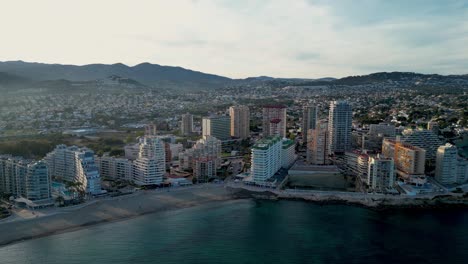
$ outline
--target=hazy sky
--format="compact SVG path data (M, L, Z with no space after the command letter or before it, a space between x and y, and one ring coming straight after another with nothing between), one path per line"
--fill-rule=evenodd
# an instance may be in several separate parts
M0 20L0 60L19 60L69 64L114 63L120 62L130 65L146 62L177 66L232 77L243 77L265 75L280 77L337 77L381 71L413 71L427 73L468 73L468 0L343 0L337 1L291 0L287 1L223 0L214 1L194 0L147 0L40 0L0 0L1 11Z

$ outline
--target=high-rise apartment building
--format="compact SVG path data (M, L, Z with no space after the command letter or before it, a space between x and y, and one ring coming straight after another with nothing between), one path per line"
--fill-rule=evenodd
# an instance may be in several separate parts
M198 140L194 146L190 149L188 149L181 153L179 153L179 158L180 168L186 170L195 169L195 161L199 158L214 158L217 169L221 164L221 145L222 145L221 141L211 136L206 136L205 138Z
M468 172L467 161L459 156L457 147L448 143L444 145L439 147L437 151L436 160L436 164L435 179L439 182L443 184L462 184L468 181Z
M328 154L343 153L351 148L351 142L352 120L352 109L348 102L344 101L331 101L330 104L329 117L328 130L329 134L328 141Z
M161 184L165 173L166 169L165 146L163 141L159 138L155 137L143 137L139 139L139 154L137 159L133 163L133 180L136 184L141 186L146 185L154 185Z
M248 106L232 106L229 108L230 118L230 123L231 121L230 130L231 136L234 137L244 139L249 137L250 135L250 112Z
M183 114L181 118L181 134L184 136L188 136L192 134L193 132L193 115L188 113L184 114Z
M5 156L0 156L0 192L6 193L18 197L22 197L31 201L42 201L51 199L51 181L46 163L42 161L35 161L25 160L19 157Z
M405 129L402 133L401 141L421 148L426 150L426 159L434 161L436 157L437 150L439 146L443 145L436 134L432 130L416 129Z
M388 188L393 187L395 180L394 162L392 158L383 157L383 156L378 155L375 157L370 157L368 163L368 171L367 176L368 178L367 183L372 190L379 192L384 192Z
M316 106L304 106L303 109L302 127L301 128L303 138L303 142L306 143L308 142L308 133L309 129L315 129L316 127L318 111L318 107Z
M295 145L293 141L286 139L282 139L278 136L264 138L256 143L252 148L251 153L252 153L251 160L251 174L254 182L259 183L265 182L275 174L281 168L287 168L291 166L296 159L295 149Z
M217 168L216 159L215 157L205 156L207 157L200 157L195 159L194 162L193 174L196 178L198 182L203 183L207 182L212 178L216 177L217 172Z
M263 131L263 137L275 136L279 136L282 138L286 137L287 117L286 110L286 106L280 105L271 105L263 107L263 119L262 123Z
M87 148L80 148L76 146L72 146L68 147L64 145L58 145L52 152L48 153L45 159L51 176L59 180L80 183L83 191L90 194L99 194L102 192L101 187L101 178L94 160L94 152Z
M202 119L202 134L204 137L208 136L212 136L220 140L226 140L230 138L231 136L231 121L230 117L226 116L215 116L211 117L206 117Z
M316 125L315 129L309 129L308 132L307 155L307 159L308 163L316 165L323 165L328 163L327 152L328 127L328 123L325 121L319 121Z
M398 141L390 139L384 139L382 146L382 154L386 157L393 158L395 165L397 169L397 173L401 176L406 177L413 175L423 175L425 167L425 159L426 151L423 149L413 145Z
M95 161L98 168L100 174L102 178L107 179L114 179L133 181L133 176L132 172L133 164L131 160L124 158L112 157L106 154L101 157L95 155Z

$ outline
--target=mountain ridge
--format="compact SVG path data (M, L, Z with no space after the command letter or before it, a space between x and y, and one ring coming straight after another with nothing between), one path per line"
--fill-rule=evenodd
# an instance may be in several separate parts
M250 77L242 79L235 79L188 69L178 66L166 66L144 62L133 66L129 66L122 63L77 65L65 64L51 64L35 62L13 61L0 62L0 85L7 86L22 85L34 83L59 83L65 80L72 82L84 82L113 83L130 87L151 87L158 86L170 89L180 87L195 88L219 88L228 85L260 85L265 84L277 87L293 85L304 86L331 85L369 85L383 83L398 86L414 86L435 85L451 87L456 86L468 86L468 74L457 75L424 74L412 72L379 72L362 75L357 75L340 78L327 77L314 79L306 78L278 78L267 76ZM113 82L105 81L114 78Z

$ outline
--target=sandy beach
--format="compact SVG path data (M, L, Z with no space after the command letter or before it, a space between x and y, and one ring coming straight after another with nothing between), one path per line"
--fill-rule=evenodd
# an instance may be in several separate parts
M70 231L96 224L126 219L146 214L195 206L210 202L221 201L226 201L232 199L230 192L221 186L217 185L204 185L206 186L196 187L168 191L142 191L132 195L96 200L85 206L81 206L74 208L57 208L55 213L45 216L25 220L0 222L0 245L5 245L29 239Z

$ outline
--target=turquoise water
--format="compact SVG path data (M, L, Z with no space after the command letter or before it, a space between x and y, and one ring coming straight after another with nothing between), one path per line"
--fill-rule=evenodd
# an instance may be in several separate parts
M0 264L44 263L49 264L82 263L117 264L126 263L409 263L468 263L468 210L458 210L406 212L376 212L361 208L337 205L322 206L303 202L287 201L276 202L243 200L221 203L217 203L186 209L143 216L135 219L90 227L86 229L23 242L0 248Z

